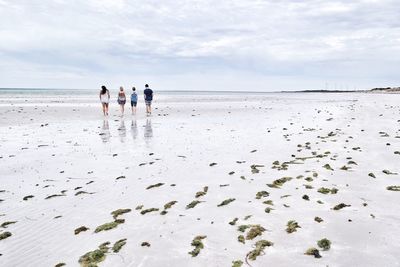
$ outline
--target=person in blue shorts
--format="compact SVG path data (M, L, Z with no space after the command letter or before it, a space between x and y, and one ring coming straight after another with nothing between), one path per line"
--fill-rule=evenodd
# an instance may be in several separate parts
M137 98L136 88L134 87L132 87L131 101L132 115L135 115L136 113L136 109L138 97Z
M147 83L145 86L144 94L144 98L146 106L146 111L147 115L151 115L151 105L153 98L153 90L149 88L149 86Z

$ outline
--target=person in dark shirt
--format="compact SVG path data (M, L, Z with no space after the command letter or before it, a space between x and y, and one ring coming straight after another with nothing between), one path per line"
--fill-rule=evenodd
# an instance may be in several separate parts
M153 90L149 88L149 86L147 83L145 86L144 94L144 98L146 106L146 111L147 115L150 115L151 113L151 103L153 99Z

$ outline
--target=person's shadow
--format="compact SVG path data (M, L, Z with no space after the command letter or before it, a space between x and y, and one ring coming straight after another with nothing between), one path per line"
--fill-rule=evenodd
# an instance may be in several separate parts
M153 132L151 120L150 118L147 118L146 123L144 129L144 138L147 144L150 140L153 136Z
M106 143L110 141L110 132L108 119L104 119L103 122L102 129L100 135L103 142L104 143Z
M134 119L132 119L131 126L131 134L133 139L135 140L137 138L138 132L136 118Z
M118 133L120 138L120 140L123 144L125 141L126 135L126 131L125 122L123 118L121 118L121 121L118 129Z

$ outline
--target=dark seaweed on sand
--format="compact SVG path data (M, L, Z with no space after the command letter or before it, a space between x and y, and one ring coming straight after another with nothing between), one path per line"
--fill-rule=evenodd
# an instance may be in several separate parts
M196 236L191 243L191 246L194 246L194 249L188 253L193 256L191 257L196 257L204 247L202 240L206 238L208 236L202 235L198 235L200 236Z

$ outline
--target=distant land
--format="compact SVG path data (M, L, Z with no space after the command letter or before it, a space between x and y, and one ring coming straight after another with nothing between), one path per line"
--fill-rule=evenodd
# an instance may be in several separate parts
M309 90L289 91L281 91L287 93L293 92L296 93L300 92L305 93L352 93L356 92L361 93L400 93L400 87L387 87L385 88L375 88L367 90Z

